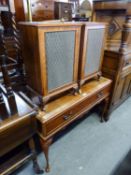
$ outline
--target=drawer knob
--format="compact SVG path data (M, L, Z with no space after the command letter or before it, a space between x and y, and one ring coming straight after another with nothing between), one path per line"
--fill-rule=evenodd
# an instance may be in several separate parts
M103 92L102 91L98 93L97 96L99 98L101 98L103 96Z
M63 116L64 121L65 120L67 120L71 117L67 115Z
M66 10L63 12L68 13L68 11Z

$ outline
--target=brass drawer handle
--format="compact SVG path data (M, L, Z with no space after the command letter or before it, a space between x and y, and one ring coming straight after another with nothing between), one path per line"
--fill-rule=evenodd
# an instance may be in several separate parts
M68 114L68 115L63 116L63 119L66 120L67 120L72 116L73 112L71 110Z
M97 96L99 98L101 98L104 94L102 91L98 93Z
M71 117L67 115L63 116L64 121L65 120L67 120Z
M68 13L68 11L66 10L63 12Z

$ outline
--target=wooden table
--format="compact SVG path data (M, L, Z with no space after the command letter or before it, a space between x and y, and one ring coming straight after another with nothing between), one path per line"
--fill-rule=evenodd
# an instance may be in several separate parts
M12 116L11 111L12 109L9 108L9 105L7 100L1 90L0 93L0 174L3 175L9 174L22 165L28 160L33 160L33 165L35 172L39 174L43 172L39 167L37 163L35 148L33 137L36 132L37 127L36 126L36 120L35 115L36 117L36 112L30 104L28 103L17 94L14 95L15 97L16 104L17 108L15 113ZM24 150L23 147L17 148L24 143ZM10 152L14 152L12 154L12 156ZM25 147L26 144L26 149Z
M52 142L53 136L58 132L80 117L95 106L96 105L102 102L103 104L102 106L101 121L106 121L108 120L107 111L109 102L109 98L111 86L111 80L102 77L99 81L97 80L93 80L85 84L81 89L82 93L75 96L68 94L62 97L51 102L45 106L45 110L43 113L41 110L37 116L38 122L38 133L40 137L41 143L46 159L47 163L46 166L46 171L48 172L50 168L49 167L49 157L48 155L49 147Z

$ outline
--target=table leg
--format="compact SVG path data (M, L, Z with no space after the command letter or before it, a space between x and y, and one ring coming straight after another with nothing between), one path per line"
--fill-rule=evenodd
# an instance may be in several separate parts
M32 152L34 156L33 157L33 168L35 173L38 174L42 174L44 171L40 169L39 165L37 161L37 157L35 149L35 144L33 139L32 137L29 141L29 146L31 150L31 152Z
M45 155L46 161L46 166L45 171L48 172L50 171L49 156L49 146L51 145L53 138L51 138L47 140L46 141L42 139L40 139L41 144L43 151Z
M103 101L104 105L101 116L101 122L108 121L109 119L108 111L109 101L109 97L105 98Z

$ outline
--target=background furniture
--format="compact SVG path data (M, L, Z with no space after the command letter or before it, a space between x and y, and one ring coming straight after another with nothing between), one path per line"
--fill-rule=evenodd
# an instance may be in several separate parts
M26 97L25 100L13 91L9 74L9 72L8 68L9 68L13 67L13 63L11 66L11 64L7 66L8 62L8 57L4 44L3 30L1 28L0 33L0 43L1 47L0 58L0 67L2 72L3 78L3 84L5 85L0 84L0 158L1 156L0 165L0 174L4 175L5 174L9 174L28 160L32 159L35 172L39 174L43 172L44 171L41 171L38 165L36 157L34 141L33 140L33 136L36 132L36 110L32 104ZM16 148L18 146L28 141L29 143L30 151L28 151L28 154L22 153L18 155L16 153L10 158L11 157L6 157L9 152Z
M72 19L72 3L59 2L55 2L55 19L64 19L66 21L71 21Z
M51 20L55 18L54 13L55 3L54 5L54 0L40 0L42 1L38 0L32 0L31 2L32 16L34 21L40 21L47 20Z
M18 94L14 94L15 101L17 108L14 114L14 111L15 108L10 108L8 107L13 105L8 103L13 103L13 102L5 100L1 100L0 105L0 157L0 174L5 175L5 174L9 174L11 173L19 167L21 166L29 160L33 160L33 167L35 172L39 174L43 173L43 171L39 168L36 157L35 147L33 137L36 132L36 120L35 115L36 117L36 112L31 105L25 102ZM1 92L2 97L6 98L5 94ZM11 114L13 109L13 115ZM23 144L24 142L24 147L22 146Z
M32 20L37 21L49 20L54 19L54 1L52 0L31 0L31 6L32 16ZM24 21L28 20L27 6L27 2L23 0L14 0L16 16L17 23L19 21Z
M45 105L45 112L39 111L39 114L37 115L38 123L38 130L41 141L42 148L46 158L47 163L46 164L46 169L47 173L50 169L49 162L49 154L48 156L49 151L49 147L52 142L54 135L67 126L75 120L82 116L96 105L102 102L101 121L108 120L107 111L108 104L111 87L111 80L101 77L99 81L97 80L92 80L85 84L81 89L82 93L78 95L74 96L69 93Z
M104 58L102 69L103 75L107 77L113 79L114 83L111 100L110 103L110 108L109 112L110 112L118 106L126 99L131 95L131 2L119 0L120 1L113 1L109 0L109 1L100 0L98 1L94 1L93 21L103 22L107 22L109 26L108 35L105 49Z

